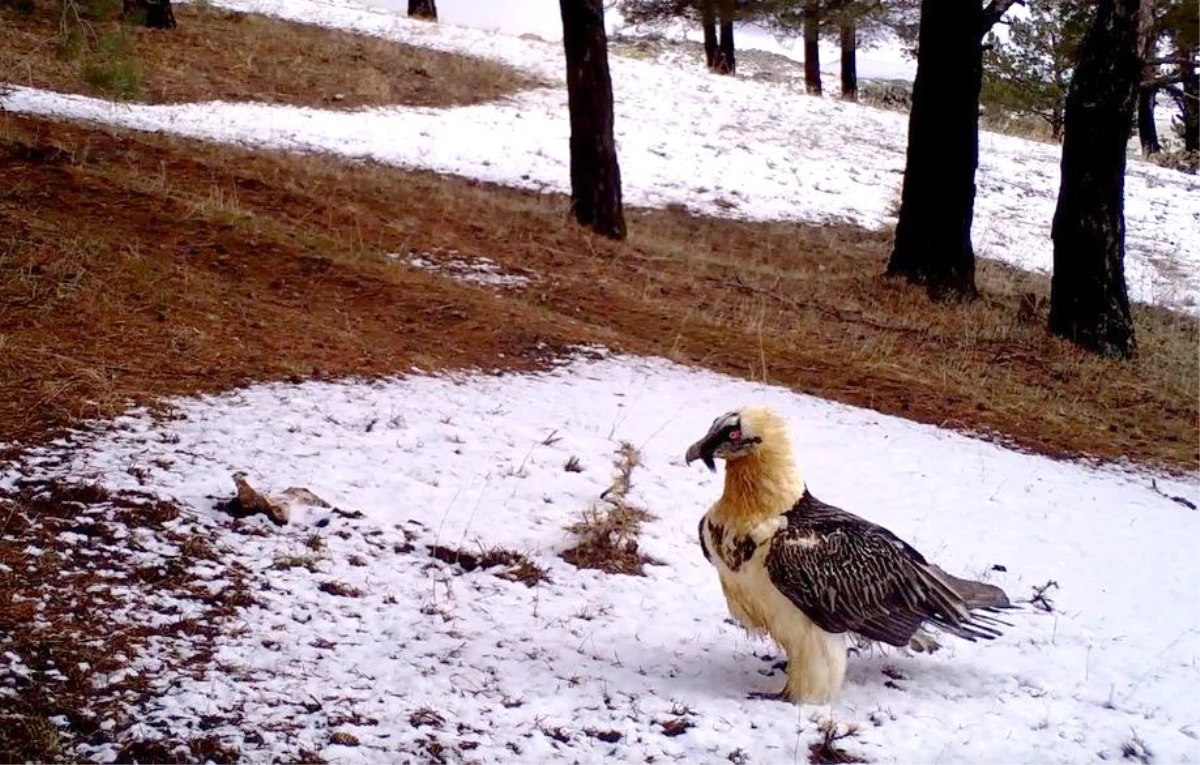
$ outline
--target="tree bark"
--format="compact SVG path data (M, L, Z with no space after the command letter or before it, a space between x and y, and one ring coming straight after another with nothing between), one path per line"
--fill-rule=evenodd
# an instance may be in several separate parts
M970 299L977 295L974 279L975 261L971 238L978 152L979 99L982 82L982 34L986 27L982 4L968 0L922 0L917 69L910 112L907 155L898 225L886 273L907 278L911 282L925 285L934 299Z
M437 21L437 15L436 0L408 0L408 17L422 19Z
M1180 64L1184 97L1183 102L1183 116L1185 150L1191 152L1200 151L1200 77L1194 64L1196 51L1190 50Z
M607 237L622 240L626 234L622 203L620 173L614 137L613 95L607 56L607 41L604 21L603 0L559 0L562 19L571 132L570 136L572 211L578 222Z
M1142 61L1142 81L1152 80L1157 74L1157 67L1151 63L1156 57L1155 0L1142 0L1138 20L1139 50ZM1152 87L1139 88L1137 106L1137 124L1140 143L1144 155L1149 156L1160 152L1161 148L1154 116L1157 89Z
M149 28L166 29L174 29L177 25L170 0L122 0L122 18L127 19L135 13L140 12L143 16L143 25Z
M720 33L716 65L712 68L716 72L722 74L734 74L736 70L734 35L734 18L736 10L734 0L720 0L719 6L720 24Z
M701 0L701 11L706 63L709 70L715 69L717 64L719 43L718 44L715 0Z
M807 94L820 96L822 92L822 86L820 72L820 60L819 43L820 9L818 0L805 0L802 13L803 21L804 55L805 84Z
M1144 88L1139 91L1137 103L1137 120L1140 143L1144 155L1149 156L1161 152L1161 146L1155 121L1155 107L1156 89L1150 88Z
M1129 358L1136 350L1124 272L1125 241L1123 198L1127 140L1142 70L1138 39L1138 13L1140 0L1100 0L1094 20L1085 38L1067 97L1059 197L1052 227L1054 254L1049 325L1051 331L1084 347L1108 356Z
M839 30L841 54L841 98L848 101L857 101L857 83L856 60L857 34L856 26L854 20L846 20L841 23Z

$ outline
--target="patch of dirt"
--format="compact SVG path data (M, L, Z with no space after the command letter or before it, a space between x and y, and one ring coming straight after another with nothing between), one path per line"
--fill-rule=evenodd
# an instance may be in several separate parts
M465 572L472 572L478 569L489 570L498 567L502 570L491 572L499 578L524 584L529 588L541 583L550 583L550 578L544 569L531 561L524 554L496 547L484 550L476 554L466 550L439 545L430 545L427 549L432 557L459 568Z
M265 153L170 138L0 115L0 171L9 183L0 197L0 380L0 442L46 438L56 426L121 411L131 399L150 404L162 396L220 390L254 381L381 375L447 369L523 370L544 368L570 346L596 342L619 352L652 354L923 422L989 437L1017 447L1055 456L1129 460L1184 473L1200 467L1199 327L1195 319L1142 305L1134 308L1141 356L1131 363L1098 358L1047 334L1045 311L1046 280L982 260L977 265L982 298L966 305L932 305L920 289L882 277L891 235L844 225L767 224L699 218L681 210L627 211L630 239L610 243L566 222L566 198L319 156ZM391 262L386 253L450 251L485 254L501 269L539 277L522 287L497 291Z
M72 421L115 414L136 402L153 405L160 396L222 390L260 380L325 379L438 369L527 370L544 368L575 342L594 342L596 334L517 302L501 302L478 288L386 263L344 227L362 214L337 191L342 171L325 174L320 187L296 188L281 167L263 176L219 169L182 146L150 146L139 136L118 135L0 115L0 173L7 181L0 200L0 384L0 443L43 438ZM403 232L369 234L374 243L399 239Z
M379 38L189 3L174 9L179 26L171 31L153 30L115 19L121 4L102 0L80 3L81 17L69 14L66 28L59 4L38 1L24 14L8 4L0 4L0 69L13 84L158 104L219 100L260 102L342 109L392 105L443 107L486 103L544 83L498 62L396 43Z
M0 712L0 762L74 761L74 747L114 746L119 760L148 762L237 761L240 757L214 737L169 730L166 723L138 719L135 709L157 694L155 669L134 670L131 661L158 655L197 683L214 650L222 626L242 608L255 603L245 582L249 573L239 565L221 561L221 585L212 587L193 570L220 561L203 530L181 516L177 507L131 493L113 494L96 485L26 481L13 492L0 492L0 628L6 660L0 680L7 695L5 709ZM147 554L164 546L174 547L174 555Z

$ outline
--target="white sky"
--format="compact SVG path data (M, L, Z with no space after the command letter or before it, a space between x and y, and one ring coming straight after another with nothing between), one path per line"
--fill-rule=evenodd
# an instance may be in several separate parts
M549 40L561 39L561 21L558 0L438 0L439 20L444 23L501 31L510 34L534 34ZM916 66L902 57L898 46L890 46L860 51L858 60L860 78L912 78ZM798 41L780 42L763 30L750 26L739 26L735 37L738 47L765 50L782 54L803 61L802 44ZM407 10L407 0L364 0L364 4L382 8ZM822 49L824 68L837 68L836 46L828 45ZM610 31L620 16L609 11ZM699 30L693 30L689 37L700 39Z

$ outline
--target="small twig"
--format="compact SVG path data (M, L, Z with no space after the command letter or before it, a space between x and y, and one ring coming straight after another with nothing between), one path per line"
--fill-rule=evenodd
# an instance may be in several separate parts
M1185 497L1169 494L1158 487L1156 479L1151 478L1151 488L1160 495L1172 501L1182 505L1192 510L1197 510L1197 505Z
M1036 586L1032 587L1034 594L1030 602L1049 613L1054 611L1053 602L1045 593L1051 588L1056 589L1060 588L1056 580L1048 580L1047 583L1040 587Z

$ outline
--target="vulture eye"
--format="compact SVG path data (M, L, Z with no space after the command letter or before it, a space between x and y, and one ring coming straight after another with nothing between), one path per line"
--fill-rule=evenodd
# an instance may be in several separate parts
M740 429L731 430L728 437L731 442L737 442L741 440L742 435Z

